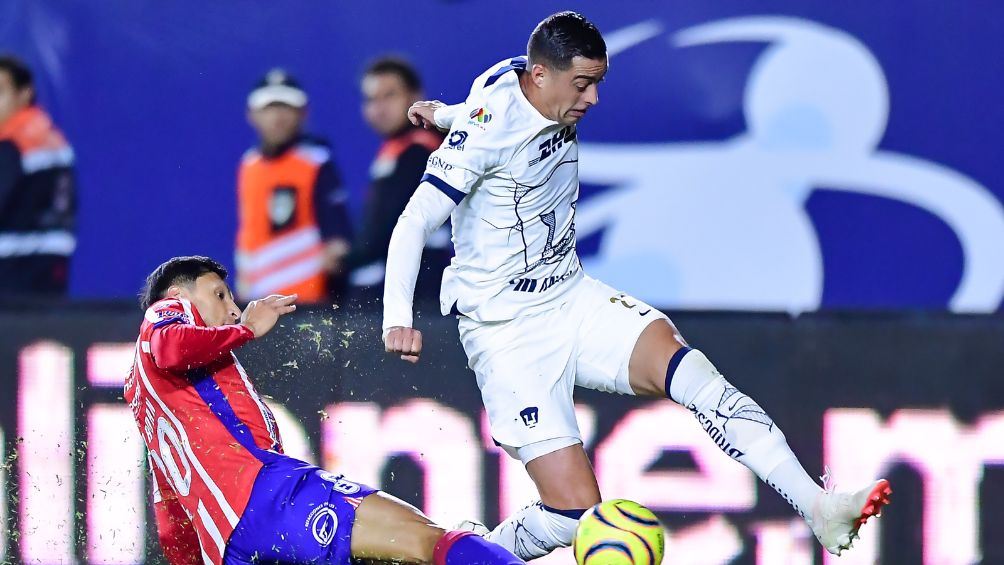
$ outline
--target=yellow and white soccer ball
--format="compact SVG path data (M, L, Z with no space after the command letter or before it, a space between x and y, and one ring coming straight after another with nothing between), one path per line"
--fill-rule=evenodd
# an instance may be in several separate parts
M665 542L663 526L649 509L633 501L618 499L596 504L582 516L576 532L573 548L577 565L659 565L663 559Z

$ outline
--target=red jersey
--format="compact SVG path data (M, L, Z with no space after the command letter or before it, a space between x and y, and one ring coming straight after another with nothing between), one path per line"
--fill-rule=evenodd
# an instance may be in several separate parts
M133 369L125 385L125 394L147 448L156 487L155 498L161 542L172 563L198 562L199 555L192 555L196 544L201 547L201 558L207 563L222 564L224 549L247 504L254 482L263 463L282 453L281 441L273 414L261 399L232 351L255 338L252 331L244 325L207 327L191 303L182 299L164 299L147 309L140 329Z

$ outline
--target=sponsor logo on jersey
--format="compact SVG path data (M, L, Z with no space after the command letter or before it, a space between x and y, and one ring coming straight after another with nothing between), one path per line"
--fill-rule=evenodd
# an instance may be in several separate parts
M493 116L492 114L487 111L483 106L471 112L470 117L471 120L479 124L486 124L490 122Z
M450 164L441 158L434 154L429 157L427 164L428 168L438 169L444 171L449 171L453 169L453 165Z
M323 503L311 511L305 523L305 527L310 531L317 543L324 547L330 545L334 539L337 530L338 519L334 504L329 503Z
M169 306L163 306L155 311L154 323L154 327L157 328L174 323L192 324L192 322L186 313L173 309Z
M563 274L538 278L529 278L523 277L514 279L510 281L514 292L542 293L552 288L568 279L574 275L579 271L578 266Z
M176 318L180 318L187 319L187 315L183 312L169 308L170 307L166 307L158 310L157 314L161 320L165 319Z
M463 151L465 142L468 136L467 132L462 130L458 130L451 133L448 139L448 148L456 150Z
M538 148L540 152L538 156L529 161L529 166L533 166L560 150L563 145L571 142L576 139L577 131L574 126L567 126L556 132L539 144Z
M347 480L343 478L343 475L338 475L325 471L319 471L318 473L319 477L326 481L330 482L333 486L333 490L346 495L355 494L361 490L361 486L358 484Z

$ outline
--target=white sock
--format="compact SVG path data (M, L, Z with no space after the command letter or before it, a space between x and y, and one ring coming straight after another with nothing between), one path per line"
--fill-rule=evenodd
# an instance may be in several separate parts
M813 504L822 489L806 472L793 454L790 459L783 462L763 480L776 491L804 518L811 521Z
M675 355L668 372L669 397L690 410L707 433L724 452L749 468L761 479L783 496L803 518L810 517L813 503L821 489L804 470L790 449L782 432L759 405L728 382L701 351L693 349Z
M557 510L546 507L540 501L536 501L517 511L484 537L489 541L501 545L525 561L544 556L559 547L568 547L573 541L578 521L584 510Z

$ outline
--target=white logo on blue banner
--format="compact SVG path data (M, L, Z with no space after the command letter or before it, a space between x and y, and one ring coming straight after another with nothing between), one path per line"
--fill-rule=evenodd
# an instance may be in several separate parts
M947 307L956 312L988 312L997 310L1004 295L1004 208L989 190L961 173L936 162L877 148L886 128L890 109L888 86L880 64L865 45L843 31L802 19L783 17L746 17L706 23L673 34L667 49L726 42L761 42L770 44L755 61L745 87L743 108L748 131L720 142L678 143L582 143L579 175L582 182L611 185L611 190L580 202L575 222L581 238L604 230L598 255L584 260L586 271L615 287L627 289L646 302L668 307L808 311L820 307L823 289L823 260L815 228L804 204L815 187L878 196L910 204L939 217L956 235L963 251L963 273ZM610 56L662 33L659 23L647 21L610 34Z

